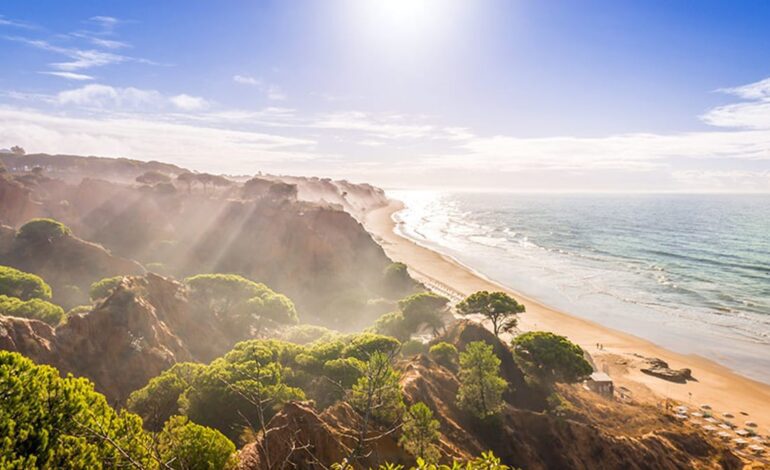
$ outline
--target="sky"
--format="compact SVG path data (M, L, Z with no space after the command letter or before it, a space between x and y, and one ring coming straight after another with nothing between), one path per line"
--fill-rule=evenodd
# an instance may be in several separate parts
M267 173L323 176L369 182L388 188L441 188L524 191L770 192L770 2L690 0L671 1L401 0L348 0L116 1L4 0L0 5L0 149L19 145L32 152L124 157L172 162L194 170L237 175Z

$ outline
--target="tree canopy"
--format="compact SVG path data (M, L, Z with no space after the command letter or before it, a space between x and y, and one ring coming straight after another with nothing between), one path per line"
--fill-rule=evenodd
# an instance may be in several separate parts
M41 299L35 298L25 301L15 297L0 295L0 315L4 315L39 320L49 324L54 327L60 324L66 317L66 315L62 307Z
M498 336L502 332L509 332L516 327L517 322L515 314L525 312L525 307L517 302L514 298L503 292L497 292L479 291L469 296L456 306L457 312L464 316L478 314L482 315L492 322L494 335Z
M39 366L19 354L0 351L0 388L3 398L0 403L0 468L104 468L127 467L137 463L148 468L157 468L148 450L152 444L142 429L142 422L138 416L125 412L117 412L109 407L104 397L94 391L92 383L82 378L61 378L57 370L49 366Z
M178 470L217 470L235 468L236 464L235 453L236 449L234 444L219 431L192 422L185 416L173 416L167 421L158 437L158 447L162 460L172 468Z
M16 238L24 241L36 243L45 242L50 242L72 234L71 230L65 225L55 220L48 218L37 218L29 221L20 228Z
M573 382L579 381L592 373L593 369L585 358L581 347L571 342L565 337L550 332L536 331L519 335L513 342L514 357L528 369L543 378L554 381Z
M458 350L454 345L446 342L440 342L430 347L429 352L430 357L437 363L452 370L456 368L458 364Z
M50 287L43 279L36 275L24 272L14 268L6 266L0 266L0 295L4 295L12 297L16 297L22 300L29 300L35 298L45 300L50 300L52 296L52 292Z
M430 328L435 335L444 326L449 314L447 308L450 299L430 292L422 292L406 297L398 302L399 311L383 314L375 323L374 330L379 333L392 336L404 342L423 328Z
M244 335L255 334L266 328L273 328L280 325L289 325L298 323L298 316L293 302L287 297L273 291L263 284L255 282L236 274L201 274L187 278L185 282L190 289L192 303L198 307L199 314L212 314L234 331Z
M102 279L91 284L89 291L89 296L92 301L108 297L112 292L123 280L124 276L115 276Z
M408 452L415 457L431 463L436 463L440 457L440 453L438 445L440 434L439 430L440 426L439 421L433 418L433 413L429 407L423 402L419 402L409 407L406 413L402 428L402 434L399 440L399 444Z
M171 181L171 177L168 175L154 170L150 170L136 177L136 181L143 184L154 185L161 183L167 183Z
M460 365L459 379L460 385L457 398L460 407L469 411L475 416L483 419L497 414L503 405L502 394L508 388L508 383L500 377L499 372L501 361L495 354L492 346L482 341L468 343L465 351L461 352L459 357Z

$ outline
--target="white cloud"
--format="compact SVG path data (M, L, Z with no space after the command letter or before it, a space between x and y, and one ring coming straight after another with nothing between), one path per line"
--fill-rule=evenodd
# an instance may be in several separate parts
M32 30L35 29L39 29L36 25L23 21L8 18L0 14L0 26L7 26L16 28Z
M233 75L233 81L240 84L255 86L262 84L260 81L253 77L245 75Z
M144 90L131 87L121 88L98 84L90 84L80 88L59 92L56 96L56 102L60 105L67 105L94 108L124 108L139 109L158 106L163 100L162 96L159 92L152 90Z
M42 72L38 72L41 74L50 75L71 80L80 81L85 81L92 80L95 78L89 75L70 72L55 72L46 71Z
M207 108L209 104L204 98L198 97L193 96L185 94L181 94L169 98L170 102L175 106L180 109L186 111L192 111L199 110Z
M268 99L276 101L282 101L287 99L287 95L279 86L271 84L267 84L260 79L247 75L242 75L238 74L233 76L233 81L239 84L258 87L263 92Z
M770 100L770 78L765 78L767 79L745 85L729 88L723 88L718 91L734 95L745 99L754 100Z
M25 148L32 151L89 155L122 156L146 160L161 159L197 169L224 172L254 172L260 169L329 157L321 153L310 151L316 142L308 139L288 137L260 132L238 131L152 119L116 116L89 118L66 117L44 112L5 107L0 107L0 143L7 142L28 143ZM217 155L216 168L212 167L212 155Z

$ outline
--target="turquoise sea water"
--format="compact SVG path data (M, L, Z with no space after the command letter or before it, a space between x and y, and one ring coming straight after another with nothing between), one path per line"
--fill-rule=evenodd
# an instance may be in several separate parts
M564 311L643 337L678 352L698 354L713 359L747 376L770 383L770 195L528 195L505 193L462 193L423 191L391 191L388 195L405 203L406 209L395 215L403 234L452 257L492 279Z

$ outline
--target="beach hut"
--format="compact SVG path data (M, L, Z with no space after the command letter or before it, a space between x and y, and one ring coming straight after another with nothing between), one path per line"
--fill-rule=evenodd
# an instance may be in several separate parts
M735 434L742 437L746 437L750 435L750 431L749 433L748 431L741 429L735 431Z
M605 372L593 372L586 382L586 386L591 390L597 393L608 397L612 397L614 392L614 385L612 379Z
M728 441L732 436L729 432L723 431L720 432L716 435L721 439L725 441Z

